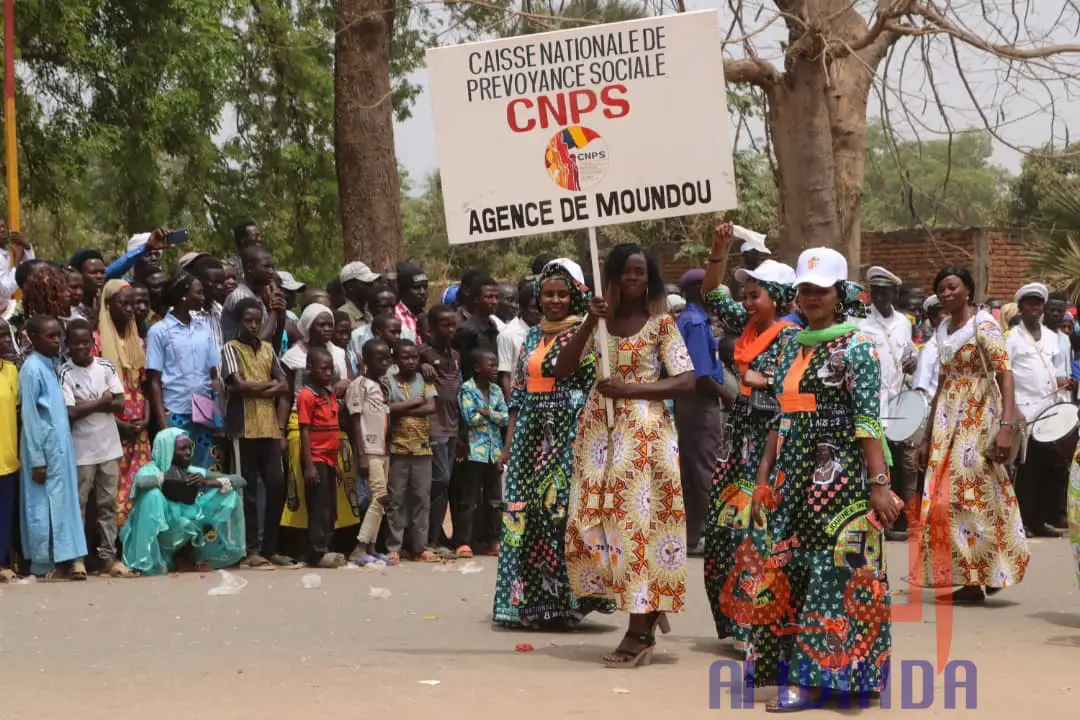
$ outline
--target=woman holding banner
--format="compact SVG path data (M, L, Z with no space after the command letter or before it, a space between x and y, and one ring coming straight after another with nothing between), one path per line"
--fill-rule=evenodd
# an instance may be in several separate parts
M825 691L866 695L884 689L891 646L889 595L883 555L883 532L900 514L891 494L879 408L880 370L873 346L846 318L861 315L861 302L849 300L846 259L833 249L817 248L804 251L799 259L795 282L799 306L809 325L780 349L773 383L782 413L778 426L769 432L759 469L751 509L752 522L768 536L762 553L748 543L739 546L729 583L749 595L737 617L750 625L746 659L754 686L779 685L778 699L766 707L769 712L792 711L814 707Z
M545 264L536 282L542 321L527 332L517 363L510 396L510 440L500 462L507 467L504 501L505 511L502 529L494 605L494 621L512 627L572 627L591 610L613 612L612 603L594 599L578 600L571 593L566 572L564 547L574 444L582 407L595 378L596 355L590 352L571 376L556 381L553 371L559 353L582 322L591 296L578 263L561 257Z
M592 299L589 316L559 353L554 373L557 378L567 378L588 360L599 320L607 320L609 333L606 359L611 377L594 383L581 416L574 453L566 543L566 562L570 587L575 597L609 599L630 616L628 630L617 649L602 659L610 667L626 668L648 663L655 646L655 630L670 631L665 612L680 612L684 606L686 564L686 528L678 462L678 444L673 420L664 400L694 391L693 367L679 331L666 309L666 294L657 263L636 245L619 245L611 250L603 267L605 299ZM608 429L605 398L614 400L614 428Z

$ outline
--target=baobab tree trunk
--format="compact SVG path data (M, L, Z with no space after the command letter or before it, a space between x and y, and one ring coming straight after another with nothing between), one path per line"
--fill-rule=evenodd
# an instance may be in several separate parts
M751 83L764 89L767 107L766 119L776 163L782 225L779 255L791 262L803 248L821 246L832 247L847 255L851 275L856 278L861 272L860 233L862 190L867 139L866 110L874 73L895 37L883 27L871 29L849 0L788 0L776 2L782 11L797 14L788 20L789 39L783 72L768 62L753 58L725 62L725 75L730 83Z
M346 261L362 260L378 271L389 271L403 255L404 237L401 212L399 179L395 152L390 77L390 51L396 4L395 0L336 0L336 17L334 119L335 127L335 154Z

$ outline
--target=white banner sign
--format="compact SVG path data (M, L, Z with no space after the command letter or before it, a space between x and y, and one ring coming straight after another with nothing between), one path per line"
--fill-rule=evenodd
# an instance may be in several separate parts
M717 12L703 11L434 49L427 52L428 76L450 244L455 244L724 210L737 206Z

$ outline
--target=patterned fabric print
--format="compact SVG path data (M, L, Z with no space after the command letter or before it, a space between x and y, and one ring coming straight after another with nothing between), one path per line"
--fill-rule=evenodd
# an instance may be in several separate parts
M1078 584L1080 584L1080 463L1080 447L1078 447L1072 463L1070 467L1067 506L1068 510L1068 517L1069 533L1072 550L1073 566Z
M766 554L759 554L755 538L744 540L724 589L731 592L729 615L750 625L747 651L748 685L797 685L858 692L880 691L886 683L891 634L888 585L884 565L882 534L867 521L870 492L860 442L868 434L859 428L878 418L880 372L871 341L854 331L814 348L800 375L799 394L815 396L816 411L784 413L779 422L778 456L772 479L778 505L767 516ZM782 389L789 372L798 377L803 361L800 344L788 341L780 350L775 385Z
M191 464L209 470L222 473L222 466L220 462L220 453L216 451L213 432L203 425L194 423L190 414L167 413L166 419L169 427L174 427L185 431L192 440L194 448Z
M1023 579L1030 557L1016 497L1004 466L989 461L985 455L990 417L1003 411L979 354L984 353L987 368L994 373L1010 368L1003 335L989 314L979 314L977 331L962 327L953 334L954 344L961 345L950 357L939 334L939 346L942 350L941 374L921 511L922 584L929 587L978 586L1000 588L1017 584Z
M573 376L557 381L553 392L529 392L526 388L527 358L539 347L542 335L538 327L529 329L520 352L511 393L511 405L518 413L511 444L505 486L505 504L494 603L494 620L502 624L514 626L562 620L576 622L592 611L613 612L613 603L589 598L578 600L571 594L566 569L564 547L574 442L580 413L595 375L595 356L591 354ZM554 338L542 368L544 377L551 377L558 350L569 341L573 331L568 331Z
M731 409L725 429L710 493L709 514L705 537L704 576L707 595L719 638L734 636L736 649L745 649L748 628L733 621L724 611L721 601L724 585L734 566L736 550L750 534L750 506L758 470L765 447L768 432L776 426L775 418L760 412L751 412L749 398L740 395ZM747 319L745 308L727 294L711 292L707 299L712 310L720 315L728 325L742 329ZM763 373L774 371L781 346L798 332L798 328L790 328L781 332L765 351L751 362L750 369ZM757 541L762 548L763 537Z
M582 413L574 453L574 470L570 493L570 517L567 530L567 570L572 591L576 597L596 597L614 600L620 610L632 613L655 611L680 612L684 606L686 563L686 526L679 470L678 442L672 416L662 401L615 399L615 428L608 432L604 398L593 388ZM694 370L689 355L672 317L665 315L650 318L636 335L623 338L609 337L609 359L612 377L630 383L651 383L660 380L662 371L673 376Z
M303 472L300 459L300 435L297 415L294 411L290 416L287 427L288 459L286 469L286 503L282 513L280 526L298 529L307 529L308 523L305 494L303 490ZM357 475L351 442L346 433L342 432L337 465L338 481L336 508L335 530L359 525L362 520L356 482Z
M118 527L123 527L134 505L131 495L135 473L143 466L151 462L151 446L145 429L135 440L122 439L123 454L119 460L119 469L120 473L117 498L117 517ZM124 410L116 416L122 422L134 423L144 421L145 400L140 383L130 383L123 377L125 394Z

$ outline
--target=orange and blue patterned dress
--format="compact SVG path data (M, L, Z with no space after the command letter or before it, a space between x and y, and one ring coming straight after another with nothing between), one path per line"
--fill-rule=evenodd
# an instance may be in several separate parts
M684 607L686 567L686 523L680 479L678 441L673 419L663 400L614 399L615 428L608 432L604 399L594 386L583 410L574 451L573 477L571 484L566 563L572 593L578 597L596 597L614 601L618 609L629 613L680 612ZM628 337L609 336L608 360L612 377L627 383L652 383L660 380L664 371L670 377L693 371L691 359L673 319L667 315L651 317L637 333Z

